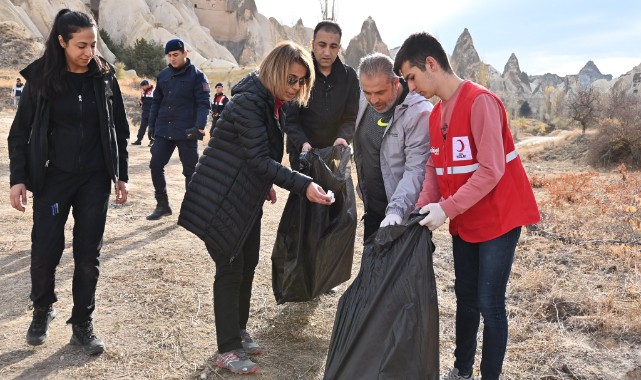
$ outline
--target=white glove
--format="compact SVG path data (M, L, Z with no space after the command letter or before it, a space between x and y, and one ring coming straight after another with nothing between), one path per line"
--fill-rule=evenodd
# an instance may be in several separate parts
M418 223L423 226L426 226L432 231L443 225L447 218L447 216L440 205L437 203L430 203L420 209L419 213L428 215Z
M383 220L380 225L380 227L385 227L391 225L395 225L399 224L403 221L402 220L401 216L394 214L388 214Z

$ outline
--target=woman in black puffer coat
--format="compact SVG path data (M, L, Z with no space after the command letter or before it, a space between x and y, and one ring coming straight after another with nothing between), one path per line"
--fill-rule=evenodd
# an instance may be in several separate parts
M259 354L262 348L253 342L246 330L255 267L258 263L262 206L265 201L276 202L275 185L305 196L312 202L329 205L332 199L310 178L281 165L284 148L283 123L285 115L281 107L285 102L296 101L303 105L307 103L314 78L313 62L310 54L297 44L287 41L279 44L270 52L261 64L258 71L250 74L232 88L232 98L221 114L207 147L200 158L182 204L178 224L195 234L205 242L208 252L216 264L214 287L214 308L218 348L217 365L237 373L252 373L259 369L245 354Z

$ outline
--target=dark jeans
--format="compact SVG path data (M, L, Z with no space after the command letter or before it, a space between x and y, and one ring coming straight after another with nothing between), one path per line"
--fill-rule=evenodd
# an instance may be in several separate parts
M215 128L216 123L220 117L212 117L212 121L210 131L210 139L213 135L213 132Z
M382 222L385 217L384 213L378 213L371 210L366 210L366 211L363 217L364 225L364 242L373 234L377 232L380 227L380 223Z
M54 168L48 168L42 193L33 198L33 218L31 260L31 275L32 287L30 296L34 306L47 306L57 301L55 290L55 272L61 258L65 243L64 228L71 209L74 217L73 244L74 272L72 286L73 299L74 303L71 318L66 322L76 324L90 320L95 307L95 296L96 286L99 275L99 260L111 188L109 175L104 171L85 174L73 174L62 172Z
M484 323L481 367L481 375L484 380L498 379L501 372L507 344L508 327L505 292L510 273L516 246L520 237L521 227L518 227L501 236L485 242L477 243L464 242L459 236L453 236L453 246L455 277L455 291L457 300L456 321L456 333L455 366L462 373L468 374L472 371L477 343L477 334L482 314Z
M141 118L141 122L140 127L137 134L137 140L141 141L143 138L148 127L148 123L149 119L148 114L146 116L142 116ZM153 131L150 127L148 132L148 137L149 141L153 141L154 140Z
M156 193L166 193L167 191L165 176L165 167L169 161L176 147L178 148L179 155L183 168L183 173L187 184L190 180L198 160L198 147L197 140L170 140L160 136L157 136L151 150L152 155L149 166L151 171L152 182Z
M238 255L231 263L227 260L216 262L216 270L213 288L214 296L214 310L218 351L222 353L242 348L240 330L246 329L249 314L252 286L255 270L259 260L260 237L262 210Z

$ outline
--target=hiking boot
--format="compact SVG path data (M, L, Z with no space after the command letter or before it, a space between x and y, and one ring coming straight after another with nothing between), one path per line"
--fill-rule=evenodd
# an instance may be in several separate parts
M158 220L162 217L172 215L172 210L169 205L167 193L156 193L155 196L157 203L156 207L152 213L145 218L148 220Z
M55 317L57 313L51 304L47 306L33 306L33 316L32 321L28 329L26 338L29 345L37 346L45 343L48 336L48 328L50 323Z
M461 380L463 379L467 380L471 379L475 380L478 378L471 373L465 376L461 374L457 368L452 368L449 372L443 379L444 380Z
M253 340L249 333L245 330L241 330L240 333L241 341L244 351L249 355L257 355L262 353L262 347Z
M155 140L150 140L148 146L148 147L152 147L154 143Z
M142 140L138 139L132 143L130 144L133 145L141 145L141 141Z
M84 351L89 355L94 355L101 354L105 350L105 346L104 342L94 335L92 323L90 320L79 324L72 324L72 328L73 334L70 341L70 345L82 346Z
M216 364L218 367L226 369L234 373L239 374L249 374L254 373L259 370L259 366L248 358L246 353L242 349L237 349L225 353L219 354L216 360Z

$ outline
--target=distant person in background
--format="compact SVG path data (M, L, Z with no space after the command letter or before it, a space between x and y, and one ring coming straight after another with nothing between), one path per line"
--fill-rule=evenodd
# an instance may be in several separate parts
M322 148L340 145L348 147L354 134L356 115L358 110L359 92L358 80L354 69L342 63L338 57L341 47L342 30L338 24L330 21L321 21L315 28L312 43L312 55L314 62L315 80L311 91L311 95L308 106L304 107L298 104L291 104L288 109L285 130L287 134L287 150L289 154L290 166L293 170L299 170L300 162L299 157L302 152L307 152L313 148Z
M13 99L13 103L15 108L17 108L19 104L20 98L22 94L23 90L23 86L24 86L20 78L17 78L15 84L12 88L11 95Z
M56 315L55 273L65 247L65 225L71 211L74 219L72 247L74 268L72 288L73 307L67 323L72 325L71 344L82 346L87 354L98 354L104 351L106 344L94 334L92 321L99 270L99 258L102 245L112 181L115 185L116 203L121 205L127 201L128 159L127 145L129 130L122 96L113 67L95 53L98 35L95 21L88 14L62 9L55 17L52 28L46 41L44 55L20 72L27 80L22 101L10 130L8 140L10 167L10 206L24 213L28 189L33 193L33 225L31 233L31 299L33 303L33 318L27 333L27 343L36 346L46 342L49 325Z
M427 162L425 178L417 205L421 214L428 214L420 223L433 231L450 219L449 230L452 236L455 277L456 311L456 341L454 368L447 374L447 379L472 379L480 317L483 316L483 340L480 370L483 380L496 380L500 377L508 339L508 322L506 312L506 288L522 226L537 223L540 217L532 189L514 144L505 109L499 97L480 85L460 78L453 72L444 49L438 40L428 33L416 33L406 39L396 55L394 69L404 77L411 89L427 98L440 97L430 116L430 156Z
M405 81L396 76L393 70L393 62L390 57L379 53L375 53L362 58L358 70L358 75L362 92L356 124L356 131L354 139L354 156L358 177L359 194L362 198L365 210L364 221L364 241L381 227L403 223L414 209L420 192L425 173L425 164L429 155L429 137L428 120L433 106L428 100L416 93L410 91Z
M216 123L229 100L227 96L223 92L224 88L222 83L217 83L215 87L215 93L211 107L212 123L210 133L210 137L213 136L213 132Z
M169 65L158 74L149 117L149 126L154 132L155 140L151 148L150 170L157 203L155 208L151 214L147 216L147 220L156 220L172 214L172 210L169 204L165 174L165 167L168 163L176 147L182 164L186 188L194 171L198 160L198 140L203 140L208 115L210 111L210 86L206 75L191 63L183 41L179 39L172 39L165 44L165 52Z
M213 297L218 355L216 365L239 374L255 373L259 367L247 355L261 354L263 348L252 339L247 329L255 268L259 262L261 223L264 201L277 202L274 184L305 197L310 201L324 205L331 205L331 197L310 178L281 165L284 152L284 137L280 126L285 117L282 105L293 100L304 106L308 100L314 76L312 58L304 48L290 41L285 41L276 45L260 64L258 73L251 73L234 86L231 99L216 126L187 190L182 206L178 223L202 239L216 266Z
M141 145L141 143L146 131L148 130L149 147L153 146L154 138L154 132L152 128L148 129L149 121L149 116L153 99L154 86L150 84L148 80L141 80L140 86L142 90L141 95L139 102L139 106L141 107L141 120L140 127L138 131L136 141L131 144L134 145Z

